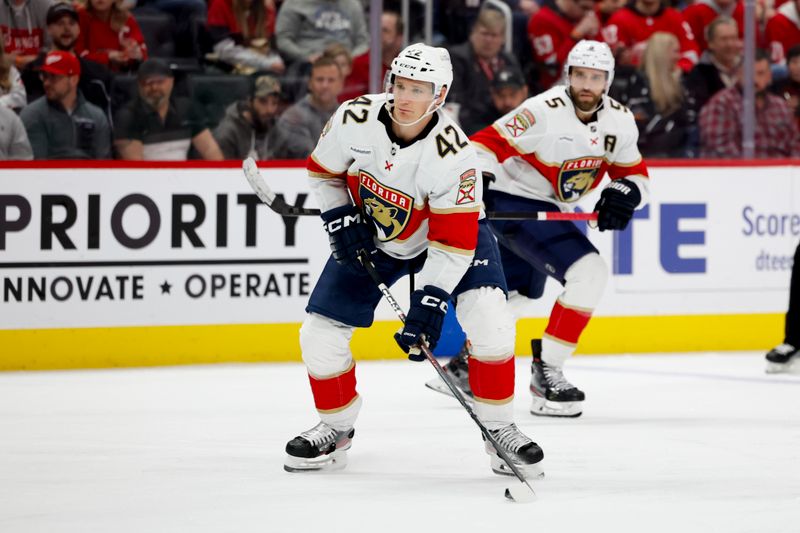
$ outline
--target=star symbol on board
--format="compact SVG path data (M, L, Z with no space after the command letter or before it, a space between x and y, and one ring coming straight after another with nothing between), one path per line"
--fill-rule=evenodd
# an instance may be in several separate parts
M172 285L168 283L169 282L165 280L163 284L160 285L161 290L161 294L171 294L171 289Z

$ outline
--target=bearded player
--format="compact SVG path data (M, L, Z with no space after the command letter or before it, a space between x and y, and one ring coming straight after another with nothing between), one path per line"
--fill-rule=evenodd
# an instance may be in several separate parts
M646 205L649 187L648 171L637 148L638 132L632 113L607 95L614 73L614 58L606 43L582 40L571 49L564 70L564 85L559 85L530 99L470 138L478 151L484 178L489 184L483 200L488 211L572 211L574 203L596 188L607 172L612 180L602 190L594 210L598 215L597 227L601 230L625 230L636 209ZM490 225L499 242L508 289L528 298L541 297L547 276L556 280L564 287L552 310L543 337L532 341L531 413L537 415L571 417L580 416L585 394L565 378L563 371L564 363L573 353L602 295L609 272L597 250L572 222L503 221L494 219ZM470 371L462 356L444 366L464 391L469 393ZM426 385L444 393L439 379Z
M476 152L463 132L440 111L452 83L452 68L447 50L414 43L393 60L384 94L366 95L344 103L328 123L307 163L311 184L319 204L332 251L306 308L308 314L300 330L300 342L320 423L288 442L285 469L291 472L343 468L362 401L356 390L355 364L349 346L354 327L370 327L381 294L358 259L359 250L366 250L385 283L390 286L410 270L416 272L419 290L412 292L406 322L394 339L411 359L424 359L416 348L424 338L432 349L438 341L449 301L455 301L458 318L472 340L470 355L470 385L475 399L475 413L527 477L541 474L542 450L513 424L514 358L514 319L507 306L505 284L497 244L485 220L479 221L482 189ZM485 444L492 468L498 474L512 474L490 443Z

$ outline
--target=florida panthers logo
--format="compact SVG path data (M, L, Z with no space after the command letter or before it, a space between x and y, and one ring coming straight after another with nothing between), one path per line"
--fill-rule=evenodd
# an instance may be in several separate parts
M561 167L558 178L558 195L561 200L567 202L572 202L576 201L591 190L595 182L600 175L600 171L603 163L603 158L588 157L565 161Z
M400 191L388 187L382 184L365 171L360 171L358 192L367 215L373 222L377 230L377 238L382 242L390 241L398 237L406 226L411 217L414 202L412 197Z

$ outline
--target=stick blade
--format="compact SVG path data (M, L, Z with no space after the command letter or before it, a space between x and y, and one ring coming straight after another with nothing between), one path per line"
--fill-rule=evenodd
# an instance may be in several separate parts
M252 157L249 157L244 160L242 166L245 176L251 187L261 200L268 205L272 205L275 197L264 181L258 169L256 162Z
M532 488L526 482L519 482L521 483L511 485L506 488L504 494L507 499L517 503L533 503L536 499L536 495Z

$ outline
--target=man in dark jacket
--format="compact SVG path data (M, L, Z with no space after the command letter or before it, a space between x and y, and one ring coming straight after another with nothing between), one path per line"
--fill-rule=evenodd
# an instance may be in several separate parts
M212 133L223 153L225 159L233 159L242 160L248 157L253 157L260 160L268 159L271 155L268 144L268 134L274 126L279 109L281 87L277 79L267 74L256 77L250 98L233 103L226 110L225 116Z
M734 19L726 16L720 16L707 25L705 30L708 47L702 54L698 63L689 73L686 80L686 84L695 100L697 109L702 108L719 90L735 86L737 79L737 69L742 59L743 44L738 32L738 26Z
M468 41L450 50L454 76L449 101L458 105L458 118L461 127L468 136L491 124L496 117L490 91L491 84L497 74L506 67L520 68L515 58L503 50L505 39L505 19L502 13L494 9L485 8L480 13L473 27Z

